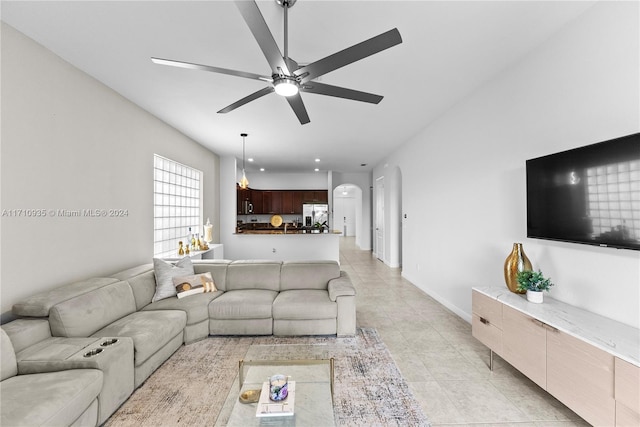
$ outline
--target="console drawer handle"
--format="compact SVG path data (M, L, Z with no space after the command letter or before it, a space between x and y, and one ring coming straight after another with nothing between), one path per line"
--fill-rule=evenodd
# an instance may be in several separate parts
M486 325L490 325L490 324L489 320L486 319L482 317L480 317L480 322Z
M539 320L532 318L531 321L538 326L544 328L546 327L546 324L543 322Z

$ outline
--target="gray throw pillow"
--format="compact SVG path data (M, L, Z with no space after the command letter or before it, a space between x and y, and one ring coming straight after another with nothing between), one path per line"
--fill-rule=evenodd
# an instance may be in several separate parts
M176 290L173 283L173 277L188 276L195 274L190 257L184 257L179 262L174 265L163 260L155 258L153 259L155 279L156 279L156 290L151 302L153 302L170 297L176 296Z

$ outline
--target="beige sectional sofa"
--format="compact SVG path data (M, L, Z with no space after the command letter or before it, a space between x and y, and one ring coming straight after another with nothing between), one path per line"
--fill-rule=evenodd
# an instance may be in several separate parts
M156 290L156 275L152 264L138 266L115 274L107 278L94 278L74 283L34 296L14 305L13 312L19 319L2 326L2 368L0 425L100 425L166 360L181 346L214 335L328 335L347 336L355 334L355 290L349 278L334 261L309 261L305 262L201 260L192 262L195 274L210 273L218 290L179 298L174 296L153 301ZM49 381L51 389L35 405L21 395L42 381L41 375L61 377ZM68 396L79 392L84 398L66 401L47 396Z

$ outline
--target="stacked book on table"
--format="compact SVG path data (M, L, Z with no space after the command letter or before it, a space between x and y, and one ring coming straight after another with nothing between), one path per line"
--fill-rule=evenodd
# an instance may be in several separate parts
M295 381L288 381L288 395L284 400L276 402L271 400L269 397L269 382L264 382L262 388L256 411L256 417L290 416L294 415L295 387Z

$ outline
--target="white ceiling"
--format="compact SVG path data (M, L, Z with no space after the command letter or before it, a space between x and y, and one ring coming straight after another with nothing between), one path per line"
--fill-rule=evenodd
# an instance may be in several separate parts
M289 55L299 63L309 63L396 27L404 38L402 44L323 76L321 82L384 95L383 101L377 105L302 93L312 123L301 125L285 100L273 93L224 115L215 112L266 85L260 81L152 64L151 56L187 61L267 75L271 73L265 59L233 1L1 1L1 19L217 154L242 157L242 132L247 132L247 156L255 159L250 168L279 172L303 172L318 167L328 170L347 172L366 171L467 95L523 57L591 6L595 2L565 1L327 1L299 0L289 11ZM257 2L282 51L284 11L272 0Z

